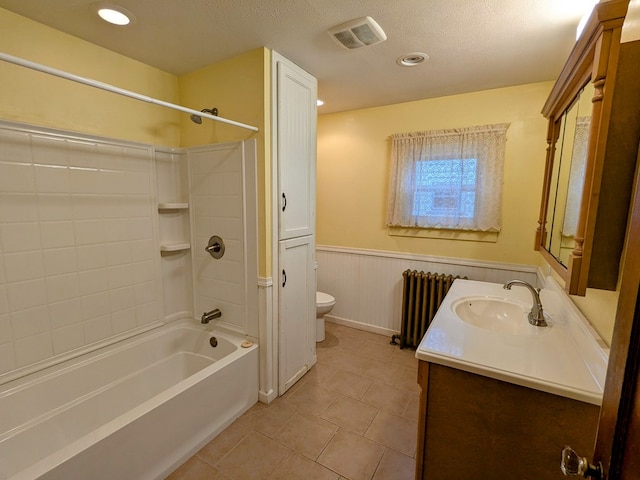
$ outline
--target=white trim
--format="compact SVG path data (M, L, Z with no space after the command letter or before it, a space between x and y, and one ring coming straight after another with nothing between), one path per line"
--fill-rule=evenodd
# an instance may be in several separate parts
M486 268L497 270L514 270L529 273L537 273L538 267L534 265L510 264L499 262L471 260L454 257L440 257L409 253L352 248L338 247L334 247L322 245L316 245L316 250L321 251L335 253L342 253L354 255L371 256L385 258L390 258L403 260L420 261L450 265Z
M391 335L396 335L401 333L396 330L376 326L367 324L360 322L331 315L328 314L324 317L326 321L332 323L349 327L360 330L391 337Z

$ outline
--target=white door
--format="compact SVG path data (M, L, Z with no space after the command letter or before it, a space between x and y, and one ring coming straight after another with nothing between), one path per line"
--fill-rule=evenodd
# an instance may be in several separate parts
M279 186L279 240L315 234L315 179L316 157L317 83L315 78L286 59L274 53L277 86L276 115L276 145Z
M316 289L314 270L314 242L312 236L306 236L280 242L279 271L279 395L283 394L312 367L315 362L315 293Z

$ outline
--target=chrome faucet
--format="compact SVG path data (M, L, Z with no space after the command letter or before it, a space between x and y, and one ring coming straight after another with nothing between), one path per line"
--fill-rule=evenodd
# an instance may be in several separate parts
M526 287L531 292L533 299L533 303L532 308L528 315L529 323L534 326L543 327L548 326L544 316L543 307L539 296L540 288L535 288L527 282L520 280L513 280L504 284L503 289L511 290L512 285L520 285Z
M204 312L201 317L201 323L203 324L207 324L211 321L215 319L220 318L222 314L221 313L220 309L215 309L213 310L208 312Z

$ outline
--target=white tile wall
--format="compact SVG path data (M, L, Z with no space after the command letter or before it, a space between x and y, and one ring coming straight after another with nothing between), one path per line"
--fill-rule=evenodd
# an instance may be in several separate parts
M157 250L158 241L154 226L156 205L153 147L78 137L2 123L0 127L0 374L62 354L157 321L161 312L158 288Z
M240 144L231 144L226 146L193 150L188 153L190 177L192 235L192 250L196 316L218 307L223 312L219 324L246 334L249 326L245 311L245 275L244 252L245 245L243 213L243 154ZM204 249L212 235L218 235L223 239L226 248L224 256L220 259L213 259Z
M336 304L330 315L382 333L392 333L400 331L403 280L402 272L408 269L421 271L457 275L475 280L502 283L514 278L527 281L535 285L538 279L535 266L515 265L472 261L461 259L430 257L351 249L340 249L318 246L316 250L318 290L331 294L336 298Z

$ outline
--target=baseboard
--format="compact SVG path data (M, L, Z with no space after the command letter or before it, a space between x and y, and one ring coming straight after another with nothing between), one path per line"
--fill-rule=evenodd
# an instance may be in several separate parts
M262 391L258 391L258 398L259 402L266 404L270 403L277 398L277 392L273 390L268 390L270 391L266 393Z
M363 323L352 320L334 316L329 314L325 315L325 321L349 327L356 329L378 334L391 337L391 335L396 335L400 333L399 331L382 327L380 327Z

